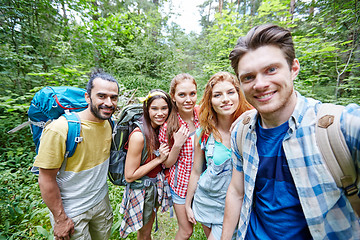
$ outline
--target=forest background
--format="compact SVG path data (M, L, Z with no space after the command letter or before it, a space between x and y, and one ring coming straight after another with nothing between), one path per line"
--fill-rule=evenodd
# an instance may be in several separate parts
M42 203L36 177L29 172L35 153L29 127L12 134L6 133L12 128L27 120L27 109L35 92L45 86L67 85L85 87L90 71L95 67L100 67L114 75L121 84L120 108L129 101L130 96L144 96L150 89L161 88L167 91L171 79L177 74L183 72L189 73L197 79L200 100L205 83L211 75L219 71L232 71L227 57L239 38L255 25L266 23L274 23L291 29L295 43L296 53L301 65L301 71L295 83L296 88L301 94L327 102L346 104L351 102L360 103L360 69L359 24L360 8L358 0L205 0L198 7L202 31L198 33L188 33L177 24L168 20L175 14L171 0L1 0L0 9L0 159L0 239L52 239L52 232L47 215L46 206ZM160 216L160 231L153 235L154 239L172 239L177 228L176 221L166 214ZM122 188L110 186L110 192L115 216L112 239L118 239L118 230L121 220L119 210ZM201 227L197 225L192 239L204 239ZM170 11L165 11L165 4L170 5ZM135 239L135 234L130 234L129 239Z

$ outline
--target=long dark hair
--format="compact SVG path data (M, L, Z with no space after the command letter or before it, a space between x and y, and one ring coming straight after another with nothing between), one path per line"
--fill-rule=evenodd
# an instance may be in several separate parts
M173 106L169 94L164 91L160 89L155 89L151 90L143 103L143 115L141 118L142 124L143 122L144 132L147 147L148 153L153 154L155 149L156 151L160 146L158 135L159 135L159 128L158 126L155 130L151 124L151 120L149 114L149 108L152 102L157 99L161 98L164 99L167 104L169 110L168 113L167 120L171 114L175 114L173 112Z

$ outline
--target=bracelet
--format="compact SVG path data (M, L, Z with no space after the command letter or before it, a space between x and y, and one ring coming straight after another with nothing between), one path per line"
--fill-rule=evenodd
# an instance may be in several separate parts
M158 156L159 158L160 154L159 150L154 150L153 153L157 158Z

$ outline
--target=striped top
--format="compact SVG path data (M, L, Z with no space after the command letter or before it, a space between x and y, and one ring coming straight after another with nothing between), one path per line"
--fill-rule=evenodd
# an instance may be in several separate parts
M83 213L96 205L108 194L107 175L108 170L112 131L109 121L96 122L81 120L81 131L80 135L84 140L78 144L73 156L64 161L64 156L66 148L66 141L68 129L68 125L67 120L63 117L54 121L45 128L41 138L39 152L33 165L40 168L47 169L53 169L60 168L56 178L65 212L71 218Z

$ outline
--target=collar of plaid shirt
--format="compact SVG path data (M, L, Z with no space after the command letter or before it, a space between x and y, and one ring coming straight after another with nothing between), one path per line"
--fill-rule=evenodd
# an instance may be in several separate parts
M283 146L290 170L298 193L302 208L312 236L315 239L360 239L360 232L359 219L357 219L343 192L338 188L322 159L321 154L315 142L315 131L316 113L319 102L313 99L303 97L297 91L297 105L292 115L289 120L289 129L283 141ZM258 169L259 162L259 158L256 147L256 133L255 129L257 117L252 116L248 133L244 141L243 148L243 160L239 153L236 144L236 131L232 131L232 137L233 157L234 167L239 171L244 171L244 180L245 194L238 229L238 235L240 239L244 239L248 225L253 203L254 186ZM350 109L342 115L353 113L354 109ZM341 122L342 126L346 125L350 126L351 122ZM360 112L358 109L356 119L360 120ZM355 130L350 127L342 129L352 129L358 133L359 129ZM350 133L344 133L345 136Z

